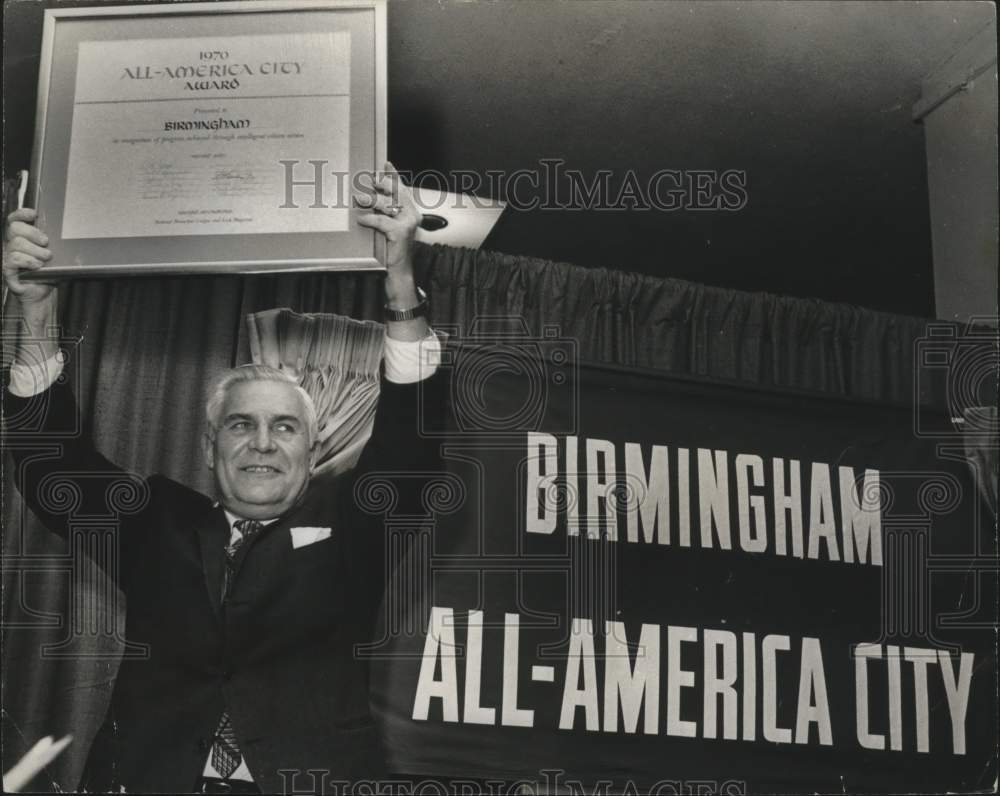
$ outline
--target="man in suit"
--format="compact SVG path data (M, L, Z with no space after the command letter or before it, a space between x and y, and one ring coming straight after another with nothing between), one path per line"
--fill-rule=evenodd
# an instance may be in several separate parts
M132 493L120 512L117 561L100 562L127 595L126 639L149 647L147 658L122 663L112 698L121 785L129 792L272 793L302 786L308 769L330 772L311 784L379 777L383 760L368 708L366 665L355 653L355 644L369 640L383 581L385 549L377 519L358 510L353 478L309 480L317 436L316 411L307 393L281 371L259 366L240 367L221 375L207 402L203 455L217 485L215 501L161 475L139 480L104 459L87 435L75 434L77 409L71 391L57 379L62 368L54 339L56 292L52 285L20 279L22 272L42 270L52 255L31 210L19 210L9 217L3 275L21 310L37 359L19 346L10 373L4 409L9 430L22 431L40 415L46 443L61 442L61 456L34 455L19 447L15 461L17 485L28 504L52 531L68 535L69 511L106 513L109 497L124 487ZM386 177L357 202L370 211L358 221L387 236L386 352L374 430L354 473L434 471L437 445L419 435L418 405L443 405L443 385L431 361L439 346L424 314L425 303L414 282L411 248L420 213L388 163ZM78 503L72 507L54 497L69 483ZM45 362L37 362L38 344L43 347Z

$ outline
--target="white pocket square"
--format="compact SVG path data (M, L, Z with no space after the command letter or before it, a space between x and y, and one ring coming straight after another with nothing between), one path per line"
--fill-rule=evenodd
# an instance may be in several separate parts
M293 549L295 549L327 539L331 536L332 530L330 527L292 527L290 530L292 541Z

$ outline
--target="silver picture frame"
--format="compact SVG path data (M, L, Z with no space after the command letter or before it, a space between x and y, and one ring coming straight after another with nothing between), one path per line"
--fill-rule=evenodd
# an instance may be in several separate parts
M230 0L208 2L46 9L44 21L33 151L27 202L38 210L38 224L49 237L53 258L44 270L44 278L156 275L385 270L385 238L357 224L350 197L362 174L380 173L386 158L386 0ZM286 189L273 197L274 228L289 221L291 211L312 225L307 231L276 229L264 225L244 224L241 231L217 231L233 221L246 222L248 218L209 217L201 230L146 234L148 219L120 218L123 205L129 212L139 204L122 199L128 192L105 190L100 166L86 163L86 152L96 151L103 165L110 156L103 153L104 139L82 143L73 131L87 131L87 119L97 119L87 134L91 139L104 134L111 117L132 118L160 99L135 99L105 93L108 114L83 107L101 102L78 102L77 92L88 80L79 76L83 41L101 70L101 59L132 48L139 52L162 50L170 41L275 35L283 42L329 32L347 35L348 91L339 95L347 105L347 144L337 151L347 153L347 175L298 161L326 163L323 146L298 151L290 161L280 158L283 143L259 147L254 141L242 143L276 170L265 174L272 187L279 173ZM109 174L106 182L136 190L136 175L148 164L149 147L116 147L114 163L123 170ZM298 108L297 124L309 125L316 94L288 94ZM311 228L328 222L317 214L324 210L339 213L337 230ZM187 195L200 201L207 176L193 178ZM320 204L309 200L321 195L303 176L325 179ZM256 201L262 209L271 200L265 187L259 187ZM195 96L185 99L206 102L228 98ZM81 219L67 235L67 218ZM215 172L237 179L251 173ZM138 104L114 111L117 102ZM72 184L68 181L70 164L76 169ZM117 88L105 84L100 90L111 93ZM213 144L224 154L225 144ZM249 38L238 44L246 50Z

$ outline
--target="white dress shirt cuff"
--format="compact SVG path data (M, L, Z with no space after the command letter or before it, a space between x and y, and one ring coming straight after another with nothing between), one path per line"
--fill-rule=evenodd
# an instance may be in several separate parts
M60 351L55 354L42 362L27 365L19 363L12 364L9 371L10 377L8 388L13 395L24 398L32 397L43 392L53 385L63 371L64 356Z
M402 341L386 336L384 350L385 377L388 381L405 384L421 381L433 375L441 361L441 342L437 334L432 330L425 338L415 341Z

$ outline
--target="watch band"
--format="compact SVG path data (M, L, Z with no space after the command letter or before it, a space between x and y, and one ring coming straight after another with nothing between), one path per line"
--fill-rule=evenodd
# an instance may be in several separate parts
M428 313L428 299L426 293L418 286L417 291L419 302L416 306L405 310L396 310L389 308L387 304L384 308L384 316L386 321L393 322L399 322L413 320L420 317L426 317Z

